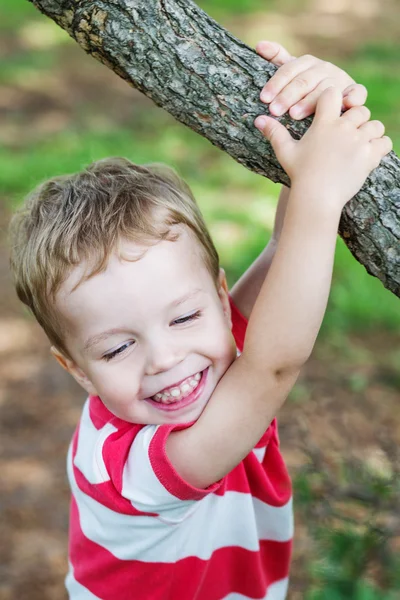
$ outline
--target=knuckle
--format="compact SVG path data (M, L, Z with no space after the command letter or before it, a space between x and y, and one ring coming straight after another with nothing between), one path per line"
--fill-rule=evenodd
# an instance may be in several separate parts
M344 130L349 131L355 129L355 125L353 121L349 119L340 119L339 122L339 126L341 126Z
M308 80L303 76L298 76L297 78L296 76L295 82L297 87L304 90L308 88L309 84Z
M330 87L334 87L336 83L335 79L332 77L325 77L323 81L323 82L320 83L322 84L321 87L325 88L323 89Z
M379 165L384 155L385 154L380 151L379 152L378 151L374 157L373 163L373 168L377 168Z
M368 120L369 120L371 115L371 111L365 106L360 106L358 107L354 107L353 110L357 111L358 114L367 121Z
M341 70L341 69L329 61L323 61L323 63L324 67L330 70Z
M384 139L386 143L386 154L390 152L393 148L393 143L392 139L388 136L384 136L383 140Z
M369 108L365 106L361 106L360 108L362 113L363 114L369 119L371 115L371 112Z

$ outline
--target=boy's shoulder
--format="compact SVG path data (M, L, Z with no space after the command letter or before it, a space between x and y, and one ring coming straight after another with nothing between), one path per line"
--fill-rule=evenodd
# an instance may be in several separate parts
M147 426L125 422L111 413L98 396L89 396L84 405L81 416L72 440L71 449L74 464L90 484L99 484L113 479L117 472L121 473L130 448L139 431Z

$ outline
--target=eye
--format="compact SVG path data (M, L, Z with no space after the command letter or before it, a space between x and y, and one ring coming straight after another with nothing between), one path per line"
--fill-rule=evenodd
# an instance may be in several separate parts
M193 321L201 317L201 311L196 311L190 315L183 317L177 319L173 321L173 324L183 324L187 322Z
M109 361L113 359L116 356L123 353L127 348L131 346L134 342L127 342L115 350L103 356L104 361Z

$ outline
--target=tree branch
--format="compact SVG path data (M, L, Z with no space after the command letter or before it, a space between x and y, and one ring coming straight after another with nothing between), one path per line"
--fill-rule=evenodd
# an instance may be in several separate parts
M92 55L183 123L208 139L249 169L267 177L273 181L289 185L288 177L279 164L270 145L252 124L256 116L267 112L266 106L259 101L260 90L277 68L260 57L250 48L221 27L190 0L29 0L40 10L68 32L86 52ZM344 209L340 225L340 234L355 257L373 275L379 278L385 286L400 298L400 161L392 151L371 175L359 193ZM296 138L300 138L312 123L310 118L297 123L287 115L279 119Z

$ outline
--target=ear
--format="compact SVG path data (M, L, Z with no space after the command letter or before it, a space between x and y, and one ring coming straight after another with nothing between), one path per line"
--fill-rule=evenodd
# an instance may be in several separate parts
M98 395L93 385L84 372L78 366L74 361L68 358L63 354L53 345L50 350L53 356L61 366L63 368L72 375L72 376L83 389L90 395L96 396Z
M225 317L229 325L230 329L232 329L231 310L229 299L229 293L228 286L224 269L220 267L218 281L219 287L218 292L219 296L223 309Z

